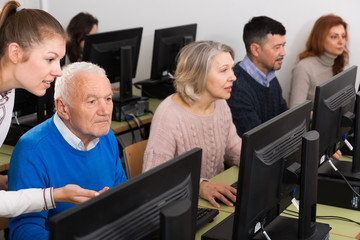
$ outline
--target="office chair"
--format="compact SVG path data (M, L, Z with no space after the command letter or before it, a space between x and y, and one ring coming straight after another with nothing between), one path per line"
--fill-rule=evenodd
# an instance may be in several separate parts
M129 179L141 174L142 170L143 160L144 154L148 140L144 140L130 145L124 148L124 153L123 155L125 164L125 168L126 174Z
M8 226L9 219L8 218L0 217L0 230L3 230L7 228Z
M0 217L0 233L3 234L4 234L4 239L6 240L10 239L8 237L8 231L9 233L8 226L9 220L8 218ZM1 235L0 238L1 239L2 239Z

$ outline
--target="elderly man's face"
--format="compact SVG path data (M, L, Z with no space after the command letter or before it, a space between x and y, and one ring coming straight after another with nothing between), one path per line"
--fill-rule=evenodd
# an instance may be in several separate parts
M77 80L75 86L75 92L70 99L71 105L67 105L68 109L69 117L67 126L76 136L80 138L85 145L90 141L100 136L106 135L110 128L113 107L112 96L112 92L110 84L106 77L99 77L98 75L91 73L81 73L76 76Z

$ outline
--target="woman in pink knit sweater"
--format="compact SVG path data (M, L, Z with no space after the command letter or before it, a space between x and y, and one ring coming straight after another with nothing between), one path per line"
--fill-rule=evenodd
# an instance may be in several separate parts
M241 140L232 121L231 112L225 100L230 97L232 85L236 78L233 72L234 62L234 53L231 47L217 42L209 41L199 41L187 45L181 50L175 75L175 86L177 93L169 96L160 104L156 111L152 121L150 135L144 157L143 172L161 164L195 147L200 147L203 151L202 156L201 179L199 195L216 207L220 207L216 198L231 207L236 200L236 189L221 183L217 183L206 181L224 170L224 162L228 165L239 165L240 160Z

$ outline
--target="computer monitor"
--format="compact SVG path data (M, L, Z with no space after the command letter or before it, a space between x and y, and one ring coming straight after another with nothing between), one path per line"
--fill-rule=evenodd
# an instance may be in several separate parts
M344 145L344 139L351 135L354 135L354 146L352 163L348 162L333 160L334 165L347 177L353 178L355 180L360 180L360 144L358 144L360 132L358 129L360 118L360 104L355 100L358 98L355 89L355 85L357 70L357 66L352 66L342 72L334 76L324 83L316 87L314 105L314 109L312 123L312 128L320 133L319 153L321 158L320 163L321 165L326 158L322 156L330 157ZM319 174L325 174L336 175L328 164L324 164L319 169Z
M319 227L315 220L316 213L317 173L318 164L314 160L318 155L318 133L314 131L308 132L311 107L311 101L306 102L277 116L245 133L242 138L242 146L238 180L237 195L234 214L213 230L219 232L230 233L226 238L218 238L235 240L242 239L266 239L261 230L263 226L271 239L324 239L319 236L326 236L330 229L327 225ZM290 195L294 185L300 185L300 204L299 219L292 219L279 216L283 209L291 204L292 197ZM201 239L216 239L208 233Z
M7 136L4 142L6 144L15 146L19 138L26 132L38 124L39 124L49 118L54 114L54 107L55 109L54 100L54 84L51 84L51 86L46 92L44 96L37 96L31 93L24 89L15 89L15 99L13 113L14 117L10 128Z
M139 99L139 97L133 96L132 89L132 80L136 75L137 66L141 42L143 27L99 33L86 35L83 53L83 61L88 61L96 64L104 68L111 83L119 82L118 88L120 89L119 95L115 94L113 98L114 104L118 103L121 104Z
M196 39L197 24L190 24L186 25L160 29L156 29L154 35L154 43L150 79L136 82L134 86L141 86L142 96L163 99L176 91L173 85L173 76L175 72L177 63L176 58L181 48L191 42L195 41Z
M187 25L160 29L155 30L154 39L153 55L152 59L151 74L151 78L149 79L156 80L167 79L172 78L175 72L176 68L176 58L181 48L190 43L196 40L196 36L197 24L191 24Z
M50 239L55 240L64 239L68 240L75 239L89 239L93 240L100 239L161 239L182 239L195 239L195 222L199 187L202 151L199 147L189 151L157 167L131 179L82 204L76 206L51 218L49 223Z

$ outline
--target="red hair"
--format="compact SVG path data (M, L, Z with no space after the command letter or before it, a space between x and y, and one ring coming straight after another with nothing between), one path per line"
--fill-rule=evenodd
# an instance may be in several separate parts
M312 56L321 56L324 52L324 43L327 36L331 28L335 26L341 25L345 28L346 40L347 42L348 40L347 24L341 17L331 14L320 17L317 21L316 21L308 38L306 44L306 49L299 54L299 60ZM348 64L349 55L346 44L345 48L342 54L336 57L333 67L333 76L343 71L345 65Z

